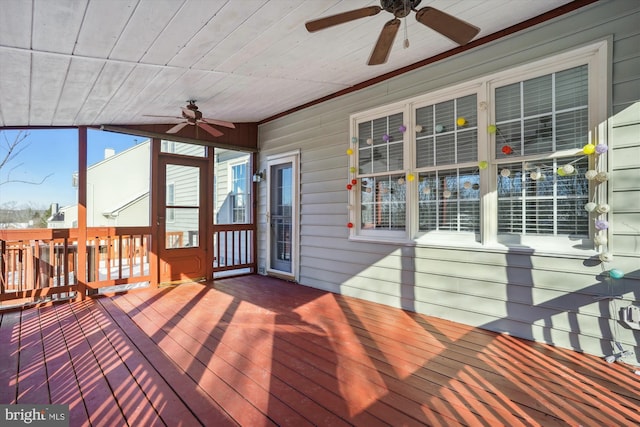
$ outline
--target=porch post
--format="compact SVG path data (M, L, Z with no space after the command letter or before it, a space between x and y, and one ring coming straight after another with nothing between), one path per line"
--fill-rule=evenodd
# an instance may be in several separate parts
M77 259L78 264L76 269L78 287L77 298L84 299L87 297L87 285L86 287L87 273L86 269L87 263L87 210L86 205L87 197L86 198L87 184L87 127L83 126L78 128L78 203L77 207L78 247Z

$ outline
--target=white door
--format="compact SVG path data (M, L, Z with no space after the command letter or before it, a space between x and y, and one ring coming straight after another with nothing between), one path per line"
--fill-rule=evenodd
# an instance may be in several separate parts
M268 197L268 210L267 215L269 231L268 236L268 273L296 280L297 276L298 234L298 206L299 202L298 179L298 156L295 154L269 159L267 181L269 186Z

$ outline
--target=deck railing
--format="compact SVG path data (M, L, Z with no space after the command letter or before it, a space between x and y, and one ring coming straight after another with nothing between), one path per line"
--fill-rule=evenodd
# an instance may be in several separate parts
M78 291L78 262L85 262L86 276L83 281L89 289L95 291L112 286L150 282L148 250L151 236L149 227L126 227L108 228L87 228L87 239L83 253L79 254L78 229L44 229L0 230L0 307L20 305L49 300L74 297Z
M116 286L143 284L151 281L149 258L149 251L151 239L150 227L89 227L87 231L87 286L94 290L102 290Z
M236 272L255 272L255 263L254 240L256 229L255 224L217 224L213 226L214 238L214 264L213 269L215 278L216 273L235 271Z

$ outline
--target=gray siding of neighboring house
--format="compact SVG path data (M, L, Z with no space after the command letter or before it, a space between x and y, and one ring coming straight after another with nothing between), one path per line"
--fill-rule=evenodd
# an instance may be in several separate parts
M353 93L323 103L261 125L259 131L261 170L269 155L300 149L301 168L300 259L299 280L301 284L365 299L522 337L600 355L612 354L612 340L617 340L640 355L640 333L616 323L619 308L640 301L640 52L640 3L629 0L600 2L518 34ZM412 97L602 40L610 40L611 71L609 140L611 181L609 187L609 202L612 206L610 244L616 260L603 268L619 268L627 274L615 284L612 293L623 295L624 300L598 301L592 296L610 293L608 282L602 276L603 266L584 257L576 257L418 246L414 247L348 241L347 212L348 194L344 187L347 179L348 160L344 153L349 141L349 115ZM267 230L265 217L267 185L260 185L258 194L259 264L265 265Z
M145 200L147 204L146 212L138 216L134 216L130 213L120 212L121 217L115 218L109 218L104 215L105 212L112 212L137 199L141 195L149 192L150 180L150 141L145 141L101 161L89 167L87 171L87 223L88 227L109 226L144 226L149 225L149 217L148 196Z

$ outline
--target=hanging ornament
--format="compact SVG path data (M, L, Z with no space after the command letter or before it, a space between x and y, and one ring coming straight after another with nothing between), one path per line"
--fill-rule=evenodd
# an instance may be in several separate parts
M608 241L607 237L603 235L596 235L593 240L595 245L599 246L604 245L606 245Z
M471 189L472 187L472 183L468 181L466 181L465 183L464 181L463 187L466 189Z
M575 172L575 170L574 166L570 164L567 164L562 166L562 170L564 171L565 175L569 175Z
M609 272L609 276L613 279L620 279L624 277L624 272L618 269L611 269Z
M443 125L438 124L434 126L436 127L434 128L436 133L440 133L444 131L444 129L445 129Z
M608 229L609 225L607 221L605 220L596 220L595 223L595 228L598 230L604 230Z
M497 129L497 126L493 124L492 124L487 127L487 130L489 134L493 134L496 133Z
M605 214L609 212L610 210L610 206L607 204L601 204L597 206L596 211L601 214Z
M450 198L452 194L451 191L447 190L444 190L442 194L444 198Z
M346 151L347 156L348 155L351 155L355 152L350 148L349 147Z
M415 132L418 133L422 132L423 128L421 125L416 125L415 128Z
M482 160L484 161L480 161L478 164L479 169L483 170L487 168L489 164L487 163L489 162Z
M506 168L504 168L500 171L500 175L505 178L510 176L511 174L511 173L510 169Z
M583 153L589 155L594 153L595 151L595 145L593 144L586 144L583 148Z
M372 145L373 143L373 142L372 138L367 138L366 143L368 145Z
M352 144L353 143L359 142L358 141L357 137L352 137L351 140Z
M410 183L411 182L415 180L415 175L411 173L407 174L407 179Z
M405 183L405 179L403 177L399 177L401 178L398 178L397 182L399 185L403 185Z
M347 228L353 228L354 226L355 225L351 222L348 222L347 224Z
M512 154L513 152L513 148L508 145L504 145L501 150L503 154L508 155Z
M465 118L463 117L458 117L456 121L457 126L461 127L467 124L467 122Z
M598 173L596 170L588 170L585 174L585 178L588 180L592 180L595 179Z
M352 185L356 185L358 181L356 180L358 179L352 179L351 182Z
M601 182L606 182L609 178L609 177L608 173L604 172L600 172L596 175L595 180L598 182L603 183Z
M612 254L607 252L603 252L605 253L601 253L599 256L600 261L605 262L609 262L613 261L613 257L614 258Z
M353 185L351 184L347 184L346 187L347 190L351 190L353 187Z
M608 146L604 144L600 143L595 146L595 152L598 154L603 154L607 152L608 150Z
M398 128L399 132L404 133L406 130L406 126L404 125L402 125Z
M369 187L366 187L366 188L365 192L367 193L371 193L372 191L373 190Z
M561 167L556 170L558 171L556 171L559 176L565 176L566 174L563 168Z
M422 191L425 194L429 194L431 193L431 189L428 187L424 187Z
M356 173L357 169L357 168L352 166L349 170L350 170L350 173Z
M534 180L534 181L539 179L540 177L540 172L536 171L532 171L534 172L530 172L529 177L530 175L530 179Z
M472 185L472 189L474 190L478 190L480 188L479 184L475 183Z
M383 141L387 142L390 141L391 138L390 135L386 134L385 133L382 137Z
M591 202L584 204L584 209L588 212L592 212L596 209L597 205L596 203Z

